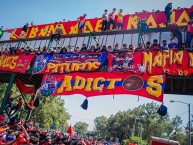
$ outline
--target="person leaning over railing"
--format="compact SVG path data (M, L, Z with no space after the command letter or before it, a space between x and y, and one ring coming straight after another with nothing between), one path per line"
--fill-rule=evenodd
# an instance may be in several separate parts
M177 49L178 48L178 44L176 43L175 42L175 38L171 38L170 41L172 41L168 44L168 48L171 49L172 48L176 48Z
M100 52L101 48L99 44L96 44L96 46L92 52L97 53L95 52Z
M107 52L107 50L106 45L103 45L101 51L102 52Z
M176 23L172 23L174 24L170 24L169 27L169 28L171 32L171 37L175 37L174 38L176 37L178 40L178 46L180 49L182 42L182 34L181 30Z
M122 51L128 51L128 49L127 44L123 44L121 50Z
M80 52L86 52L87 51L87 47L86 44L83 44L81 50L80 48Z
M149 41L147 42L146 43L144 51L151 51L151 42Z
M160 48L160 44L159 44L157 39L154 39L152 44L151 46L152 50L154 48Z
M119 48L119 44L117 42L114 47L113 52L118 53L120 51Z
M112 46L109 45L107 48L107 52L113 52L113 50Z
M141 43L140 43L138 48L135 49L135 51L138 51L143 52L144 50L143 44Z
M169 49L167 43L167 41L165 40L162 41L162 46L159 48L162 50L168 50Z
M193 17L191 17L190 21L188 23L186 30L186 45L187 49L191 49L191 42L193 38Z

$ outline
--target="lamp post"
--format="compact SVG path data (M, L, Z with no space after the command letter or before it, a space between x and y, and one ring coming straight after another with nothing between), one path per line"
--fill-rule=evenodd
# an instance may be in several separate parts
M189 121L188 125L189 135L188 140L189 144L187 145L191 145L191 121L190 116L191 118L190 113L190 103L186 103L181 101L178 101L170 100L171 103L173 103L177 102L182 103L188 105L189 117Z

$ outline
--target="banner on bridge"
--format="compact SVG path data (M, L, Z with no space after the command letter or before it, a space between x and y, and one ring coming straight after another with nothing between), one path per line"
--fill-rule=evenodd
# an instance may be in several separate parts
M166 74L176 76L189 76L193 75L193 54L192 52L173 50L166 50L162 51L156 51L140 52L136 52L133 54L129 53L119 54L108 53L108 68L109 72L116 73L130 73L140 75L155 75Z
M29 66L29 65L34 57L34 55L28 55L22 54L24 55L0 55L0 70L3 71L16 72L21 73L25 73L27 69Z
M58 25L60 25L62 30L62 34L64 35L71 34L78 34L78 22L76 21L70 21L66 22L59 22L48 24L37 25L29 27L26 36L26 38L34 38L46 36L50 36L50 34L53 34L57 28ZM150 28L160 28L165 27L166 21L166 17L163 11L158 11L156 12L149 12L143 13L129 14L124 16L123 21L123 26L122 30L127 30L136 29L137 27L137 19L145 17L147 19L147 23ZM172 23L176 22L178 26L186 26L188 21L189 21L189 10L190 9L186 8L185 9L173 10L171 16L171 23ZM102 24L102 18L96 18L92 19L87 19L86 24L89 27L84 27L84 33L95 32L101 32ZM19 39L13 34L20 36L20 35L22 28L17 28L4 31L10 33L10 40L17 39ZM117 17L116 15L115 22L116 23L117 21Z
M107 58L107 53L103 52L105 53L75 53L57 54L47 54L37 55L35 61L33 68L33 74L59 74L75 72L83 72L81 71L88 72L93 71L98 69L102 66L103 66Z
M77 73L66 75L68 74L60 74L44 75L40 91L42 96L53 96L66 95L81 94L87 97L99 96L103 95L124 94L129 94L141 96L155 100L161 102L163 101L163 95L165 83L165 75L149 76L143 76L123 74L116 74L104 72L98 72L94 73Z

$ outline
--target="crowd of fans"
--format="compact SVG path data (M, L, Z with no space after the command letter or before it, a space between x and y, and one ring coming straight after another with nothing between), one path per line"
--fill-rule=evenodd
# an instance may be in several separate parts
M101 46L98 44L90 46L91 47L87 49L87 45L85 44L82 45L82 47L73 47L70 45L69 45L66 47L56 47L47 49L45 45L43 48L33 49L28 46L24 49L24 48L17 47L13 47L11 43L8 50L6 47L5 49L1 49L0 54L3 55L12 55L17 54L15 55L28 54L35 54L37 55L51 53L51 54L56 53L64 54L65 53L73 53L88 52L92 53L99 52L113 52L117 53L126 52L145 51L158 51L172 49L181 50L192 51L192 49L187 49L186 45L187 44L183 43L179 47L178 43L175 42L175 38L172 37L169 42L167 40L163 40L161 44L159 44L157 39L154 39L152 43L149 41L144 44L142 43L141 42L137 48L135 48L132 44L128 46L127 47L127 43L120 46L117 42L114 46L108 45L110 46L104 46L106 45Z
M80 47L73 47L69 45L66 47L62 47L46 48L46 45L42 48L38 48L34 49L28 45L26 48L14 47L13 47L11 43L9 48L6 48L0 49L0 53L1 55L24 54L34 54L57 53L66 53L89 52L123 52L128 51L132 52L139 51L155 51L171 49L183 50L192 51L191 48L191 42L193 38L193 7L189 10L191 10L189 14L190 20L187 25L186 30L186 41L182 42L182 31L178 26L176 23L170 24L170 18L172 10L172 3L168 3L165 8L164 13L165 11L166 21L166 25L170 30L172 35L170 40L164 40L159 44L157 39L154 39L152 43L148 41L138 45L136 48L131 44L132 45L127 46L127 44L123 44L120 47L118 43L116 43L115 46L110 46L100 45L96 40L96 46L92 45L88 49L85 43ZM123 9L120 9L118 13L116 15L116 8L113 8L113 9L109 14L107 8L102 15L102 31L106 31L116 29L120 30L123 26L123 19L124 15L123 13ZM141 35L148 35L149 28L146 22L147 21L145 17L138 19L138 28ZM85 26L89 29L85 24L86 20L86 14L85 14L77 18L78 24L78 29L79 33L82 33ZM57 28L55 32L56 33L50 34L51 38L51 42L55 40L58 44L59 43L62 33L60 25L59 24ZM17 37L21 38L25 38L26 33L29 26L28 22L27 24L23 26L20 36ZM175 38L177 39L178 43L179 44L175 43ZM31 22L31 26L34 26L33 22Z
M35 122L33 118L31 118L27 121L20 119L17 118L17 116L12 118L10 122L11 123L4 123L4 121L2 121L2 117L1 115L0 130L0 145L106 145L111 143L107 141L101 142L102 141L98 141L93 137L89 136L81 137L75 135L71 137L68 133L62 132L58 132L54 130L50 130L50 131L40 129L38 125Z

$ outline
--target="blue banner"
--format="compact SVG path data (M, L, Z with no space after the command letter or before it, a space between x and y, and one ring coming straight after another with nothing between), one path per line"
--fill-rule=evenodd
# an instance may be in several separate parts
M35 62L33 68L33 74L62 74L74 72L88 72L93 71L98 69L102 66L104 65L105 61L107 58L107 53L105 52L101 53L75 53L57 54L47 54L37 55L35 59Z

